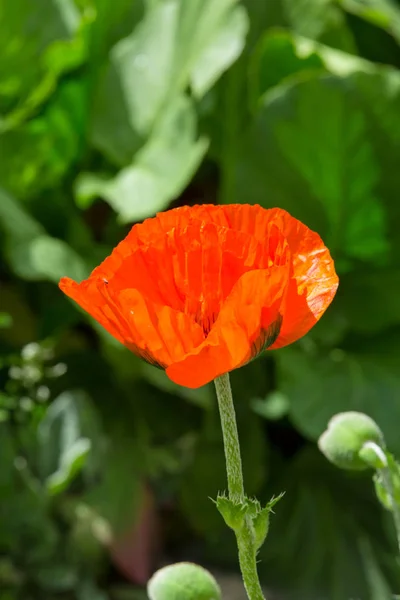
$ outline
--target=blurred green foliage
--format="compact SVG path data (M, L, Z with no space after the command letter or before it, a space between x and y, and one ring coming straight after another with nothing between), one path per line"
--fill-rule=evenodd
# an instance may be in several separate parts
M393 0L77 0L0 0L0 355L0 587L2 600L137 600L143 593L123 580L116 543L143 521L143 501L149 486L162 527L142 530L140 551L129 555L130 579L143 584L160 554L147 548L145 537L169 557L236 569L235 543L208 497L215 497L225 482L221 436L212 386L197 390L180 389L158 371L142 363L113 340L60 293L56 285L62 275L83 279L125 234L130 224L174 205L201 202L258 203L265 207L282 206L320 233L335 258L341 282L336 300L316 328L293 347L270 353L232 375L241 436L247 492L265 500L285 489L259 562L262 580L292 599L382 600L400 589L400 575L390 521L375 499L369 477L339 472L319 454L315 443L333 413L350 410L363 411L378 421L391 451L400 456L400 205L398 199L400 184L400 4Z

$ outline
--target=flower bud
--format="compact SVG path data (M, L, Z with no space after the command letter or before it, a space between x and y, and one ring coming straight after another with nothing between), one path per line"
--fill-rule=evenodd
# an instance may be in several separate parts
M363 457L361 451L367 442L372 442L383 449L385 445L382 432L374 421L368 416L362 413L354 412L346 412L335 415L329 422L327 429L320 437L318 443L320 449L325 456L335 465L342 468L352 470L361 470L369 468L371 466Z
M148 583L147 588L147 593L150 600L221 600L221 592L217 583L214 578L208 571L196 564L183 562L170 565L161 569L155 573Z

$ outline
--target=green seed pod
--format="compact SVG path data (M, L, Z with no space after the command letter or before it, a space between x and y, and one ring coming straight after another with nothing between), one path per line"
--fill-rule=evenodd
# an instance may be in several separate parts
M375 442L381 449L385 447L383 435L376 423L369 417L363 413L353 412L346 412L335 415L329 422L327 429L320 437L318 443L320 449L330 462L341 468L352 470L362 470L371 467L359 454L363 447L368 442Z
M221 592L217 583L214 578L207 570L196 564L183 562L170 565L161 569L155 573L148 583L147 588L147 593L150 600L221 600Z

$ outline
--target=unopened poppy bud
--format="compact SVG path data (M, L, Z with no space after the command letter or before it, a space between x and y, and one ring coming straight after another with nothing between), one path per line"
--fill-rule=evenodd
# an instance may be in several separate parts
M222 600L221 591L214 577L206 570L200 566L195 564L182 562L167 566L161 569L155 573L148 583L147 588L147 593L150 600Z
M319 447L322 452L332 463L341 468L353 470L362 470L371 467L370 461L364 460L362 450L368 442L372 442L382 449L385 445L383 435L377 424L368 416L362 413L351 411L335 415L329 422L327 429L321 436L318 442Z

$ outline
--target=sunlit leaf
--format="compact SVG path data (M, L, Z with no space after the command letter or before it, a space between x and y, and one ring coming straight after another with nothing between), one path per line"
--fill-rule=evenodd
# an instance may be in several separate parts
M371 134L371 117L370 98L363 93L363 83L369 78L378 84L382 74L362 72L341 77L314 74L271 89L265 96L241 144L234 198L242 202L259 203L265 207L281 206L320 232L335 257L366 260L380 264L387 260L389 249L387 235L388 225L381 196L381 180L385 162L384 156L377 154ZM398 103L397 97L386 95L380 100L390 115L395 114ZM380 128L380 121L376 120L373 127Z
M207 148L207 143L203 138L198 139L196 132L196 121L193 106L187 97L177 97L156 125L148 141L136 155L133 164L123 169L110 181L91 174L81 176L76 183L76 194L78 204L87 206L92 198L99 196L105 199L119 215L122 222L136 221L152 215L166 207L169 201L178 195L188 182L197 168Z
M332 46L348 51L354 50L354 43L351 32L347 27L345 16L339 6L336 0L282 0L288 26L298 34L306 37L312 39L325 42Z
M73 162L78 159L83 148L84 121L86 109L87 93L86 81L69 81L61 86L46 107L41 115L14 128L0 134L0 153L2 157L0 164L0 182L10 192L20 197L30 197L58 182Z
M79 25L79 14L72 0L36 0L32 2L28 0L16 0L12 2L2 1L0 15L0 33L2 41L1 54L0 95L0 113L5 113L13 108L16 102L21 102L41 80L48 72L49 53L54 51L55 44L71 40L75 34ZM42 19L45 13L47 18Z
M375 25L384 29L394 36L400 42L400 8L394 0L339 0L339 2L345 9L370 22Z

